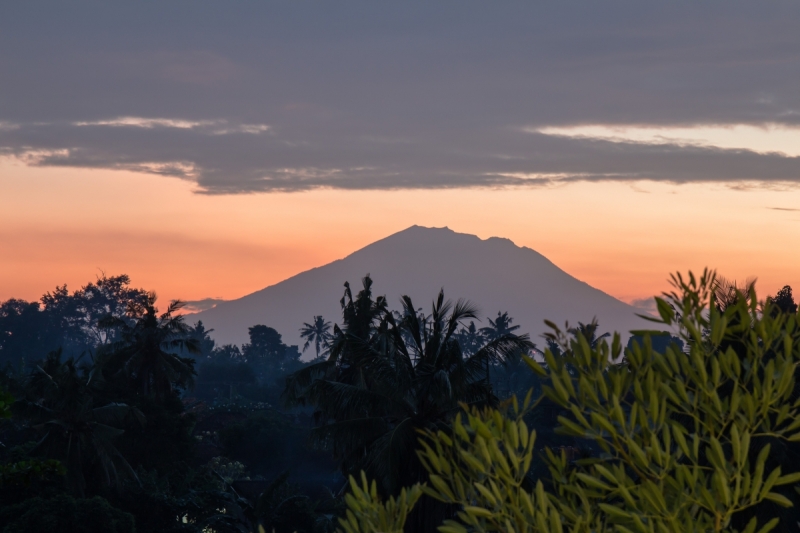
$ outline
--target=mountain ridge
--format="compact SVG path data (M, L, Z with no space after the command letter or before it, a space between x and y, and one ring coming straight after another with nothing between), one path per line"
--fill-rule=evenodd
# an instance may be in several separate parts
M442 288L449 299L466 298L479 307L482 319L507 311L535 341L546 330L543 321L549 319L557 324L586 322L597 316L601 330L626 333L631 329L644 329L648 325L634 314L641 311L570 275L534 249L517 245L507 238L491 237L484 239L474 235L456 232L448 228L430 228L414 225L370 244L328 264L312 268L235 300L220 302L213 308L186 316L189 323L201 319L206 327L215 329L212 335L218 344L247 342L247 328L256 324L266 324L282 334L287 344L301 344L299 329L315 315L321 315L333 323L340 322L340 301L347 280L356 292L364 275L371 274L374 294L386 296L392 308L399 308L399 299L404 293L410 295L416 306L427 312L431 302Z

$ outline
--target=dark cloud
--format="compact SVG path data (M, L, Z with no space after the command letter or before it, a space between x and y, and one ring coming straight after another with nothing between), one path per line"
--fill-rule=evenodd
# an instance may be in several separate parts
M660 125L777 123L800 126L800 42L796 37L800 3L691 2L651 3L577 1L553 3L416 2L392 4L365 2L267 2L242 5L194 1L164 4L50 3L5 3L0 9L0 151L26 158L32 164L135 169L193 180L204 193L231 193L332 187L350 189L432 188L545 184L565 180L624 180L797 182L800 178L800 160L775 154L670 145L647 145L563 138L523 132L525 128L586 123Z

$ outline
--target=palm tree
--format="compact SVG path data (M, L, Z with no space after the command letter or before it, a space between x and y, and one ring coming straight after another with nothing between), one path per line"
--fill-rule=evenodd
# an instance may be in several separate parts
M486 338L483 332L476 328L474 321L470 321L469 326L464 326L456 333L456 337L460 344L463 352L468 355L475 353L485 342Z
M324 320L323 316L314 316L311 324L305 322L301 330L301 338L306 339L302 351L305 352L311 344L315 344L316 358L319 358L321 353L325 353L328 348L328 344L334 336L331 333L331 323Z
M754 278L748 278L741 286L736 280L730 280L722 276L715 275L712 284L712 288L714 299L714 303L719 310L722 311L736 304L741 297L749 302L754 292L755 285L757 280Z
M596 347L599 341L604 338L610 337L610 333L606 332L597 336L599 325L595 317L590 323L586 324L579 322L577 327L568 329L569 332L576 336L580 333L586 340L592 348Z
M480 331L486 340L491 341L509 335L513 335L515 331L519 329L520 325L512 326L513 318L509 317L508 312L502 312L498 311L497 316L495 320L489 319L489 325L480 329ZM490 362L486 360L486 381L490 382ZM510 354L510 358L519 357L519 354Z
M480 330L483 335L490 340L493 340L512 333L520 328L520 325L512 326L514 319L509 316L507 311L502 313L498 311L497 317L493 320L489 318L489 326L484 327Z
M570 328L567 323L566 328L566 333L557 328L552 322L546 321L554 330L543 335L546 340L548 350L556 357L564 357L570 355L568 333L577 339L581 335L588 343L592 348L596 347L601 340L605 338L610 337L610 333L606 332L598 336L599 324L595 316L590 323L586 323L578 322L578 326ZM566 363L567 372L571 375L577 375L575 367L570 363ZM626 360L624 356L618 363L624 364Z
M343 302L343 328L336 327L328 359L300 370L287 379L284 398L289 405L312 405L317 426L312 433L317 442L331 448L345 475L365 470L371 478L377 479L384 494L394 494L402 487L427 479L415 452L420 429L447 429L460 404L491 405L497 401L485 376L486 362L500 361L515 351L533 347L527 337L508 334L488 342L471 355L464 355L454 335L464 320L476 317L476 310L470 303L460 300L454 304L445 300L442 291L433 303L430 315L423 321L408 295L402 298L403 311L398 319L388 310L385 298L372 299L371 280L368 275L363 281L363 288L354 299L347 283ZM426 519L422 505L418 519Z
M155 305L156 296L152 292L144 304L131 306L127 314L135 318L132 326L119 319L110 319L105 323L106 327L120 326L121 340L113 344L109 353L101 361L104 370L112 376L124 377L144 395L152 395L160 399L176 390L193 386L196 373L194 368L195 360L177 355L183 350L193 353L199 353L199 342L191 337L191 329L183 321L183 317L174 314L183 307L183 303L179 301L172 302L164 313L159 315Z
M136 474L114 445L114 440L125 432L118 427L129 417L144 423L143 415L136 409L121 403L112 403L96 406L95 374L89 367L79 368L73 357L62 362L60 350L50 354L31 376L26 387L26 398L19 402L20 413L31 422L32 428L43 434L34 450L49 458L59 460L66 467L68 484L73 493L81 497L85 494L87 476L105 485L116 485L120 480L120 470L136 480Z

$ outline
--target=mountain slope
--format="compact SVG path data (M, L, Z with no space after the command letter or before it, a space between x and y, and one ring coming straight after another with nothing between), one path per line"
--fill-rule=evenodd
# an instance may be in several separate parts
M398 309L400 295L408 294L417 306L428 312L432 301L443 286L447 299L466 298L479 306L483 325L499 311L507 311L538 344L544 344L538 336L547 329L542 321L549 319L561 325L568 319L571 325L598 317L601 331L621 331L625 342L628 330L646 328L648 324L635 316L636 309L572 277L533 249L516 246L511 240L494 237L484 240L472 235L457 233L449 229L413 226L363 248L342 259L302 273L237 300L219 303L216 307L187 317L189 324L199 320L216 331L212 334L219 344L248 342L247 328L255 324L265 324L279 330L287 344L300 344L299 328L315 315L322 315L333 323L341 320L339 301L343 293L343 282L349 281L355 295L361 286L361 278L368 273L372 275L374 295L386 295L391 306Z

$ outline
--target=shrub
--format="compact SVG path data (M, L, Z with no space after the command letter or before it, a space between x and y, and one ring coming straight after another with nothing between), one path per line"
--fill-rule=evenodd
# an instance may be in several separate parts
M426 432L419 455L431 476L424 492L442 501L460 505L459 513L438 529L443 533L486 531L560 533L564 531L601 533L606 531L653 533L739 530L766 533L780 522L772 506L792 506L792 486L800 482L800 471L786 471L770 455L772 449L800 441L800 403L795 390L795 377L800 361L800 329L797 315L771 312L769 301L761 311L753 288L721 306L714 299L714 273L705 272L701 277L673 275L675 291L657 299L660 328L676 328L686 347L684 352L673 342L660 351L654 349L648 332L633 332L644 339L623 353L619 337L592 344L580 333L569 339L555 328L552 336L563 348L559 358L547 349L543 366L527 358L528 367L545 379L544 395L567 412L558 418L558 432L591 442L601 453L571 462L565 453L548 450L545 458L551 479L531 482L527 475L533 456L534 435L521 419L530 406L530 394L520 407L515 397L504 410L471 410L456 418L451 431ZM364 516L377 514L376 506L394 514L391 523L398 523L402 510L364 496L364 491L354 491L348 503L353 514L359 505Z
M50 499L35 497L16 505L6 507L0 511L0 526L6 526L1 530L5 533L36 533L49 531L63 533L135 533L133 516L113 507L104 499L100 497L88 499L75 499L67 495L60 495Z

